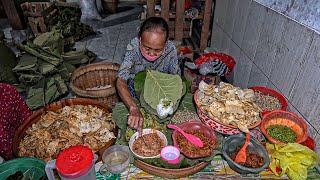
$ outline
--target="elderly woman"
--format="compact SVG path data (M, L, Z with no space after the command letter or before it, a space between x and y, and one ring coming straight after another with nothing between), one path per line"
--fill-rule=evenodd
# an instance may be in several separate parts
M29 117L32 113L14 86L7 84L0 83L0 156L6 160L14 158L13 155L12 148L14 135L19 126Z
M125 55L124 60L120 68L118 75L117 84L116 84L118 92L121 98L129 111L128 123L130 127L137 129L141 132L141 130L143 123L143 118L141 114L139 109L135 103L133 99L135 97L134 88L133 84L135 75L140 72L148 68L164 73L175 74L180 74L180 70L178 62L177 52L174 44L170 41L168 39L169 30L167 22L161 17L150 17L143 22L140 28L139 32L138 37L134 38L127 47L127 51Z

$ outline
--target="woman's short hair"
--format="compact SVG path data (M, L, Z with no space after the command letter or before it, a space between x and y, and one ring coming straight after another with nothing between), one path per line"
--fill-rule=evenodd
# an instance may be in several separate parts
M138 36L141 37L143 32L151 32L155 31L159 29L165 32L166 38L167 40L169 33L169 28L167 22L161 17L152 17L148 18L141 24Z

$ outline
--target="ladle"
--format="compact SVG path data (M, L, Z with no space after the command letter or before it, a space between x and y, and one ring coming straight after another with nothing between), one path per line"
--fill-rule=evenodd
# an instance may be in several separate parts
M170 124L168 124L167 127L173 129L177 130L178 131L190 142L195 145L199 147L203 147L203 142L197 137L193 135L186 133L180 128L174 125Z
M235 162L238 163L242 163L246 162L247 155L246 153L246 149L250 141L250 133L246 133L246 140L244 145L240 150L236 156L235 158Z

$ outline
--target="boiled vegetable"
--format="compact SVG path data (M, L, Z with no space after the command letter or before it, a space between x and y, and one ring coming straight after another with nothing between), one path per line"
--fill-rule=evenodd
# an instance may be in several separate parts
M287 174L289 179L296 180L300 180L307 179L307 170L313 168L319 163L319 159L318 155L307 147L297 143L289 143L284 146L275 144L271 144L267 143L266 146L268 150L271 159L270 168L275 175L280 176ZM282 170L279 174L276 170L278 166Z
M268 135L269 135L274 139L281 142L287 143L292 142L290 143L295 142L295 141L297 137L297 133L295 132L290 128L286 126L280 125L270 125L266 130Z

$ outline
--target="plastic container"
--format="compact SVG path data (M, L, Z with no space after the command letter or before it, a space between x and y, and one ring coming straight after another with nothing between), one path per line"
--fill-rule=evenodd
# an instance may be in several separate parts
M168 162L168 163L175 164L179 163L180 159L180 150L177 148L173 146L167 146L163 148L162 149L160 155L162 159Z
M17 158L12 160L6 161L0 165L0 179L3 180L7 179L7 177L16 173L16 172L20 171L23 173L32 168L32 171L34 179L39 179L46 174L45 172L45 168L46 164L45 162L39 159L35 158Z
M92 150L89 148L85 146L75 146L68 148L61 152L58 156L56 160L52 160L48 162L45 169L49 180L55 180L53 169L57 169L59 175L62 180L95 180L96 176L94 166L95 162L98 158L98 156L93 154Z
M105 175L109 173L115 174L119 174L125 171L127 168L129 164L130 160L130 151L128 146L116 145L114 145L105 150L102 156L102 160L104 164L101 166L99 170L100 174Z
M242 135L231 135L226 139L224 140L222 148L222 153L228 164L231 169L241 174L257 174L259 173L268 167L270 163L270 159L267 151L266 148L257 141L252 137L251 136L249 144L247 148L247 149L254 154L262 156L264 159L265 164L262 167L258 168L249 168L241 165L232 160L229 156L229 154L235 153L238 147L242 147L245 143L246 137Z
M285 145L288 143L281 142L274 139L267 133L267 128L272 125L281 125L286 126L293 130L293 131L297 133L297 137L295 141L296 143L300 143L304 142L307 138L308 137L307 130L307 126L306 122L293 112L289 112L280 110L275 110L263 115L262 121L260 125L260 129L261 131L268 140L270 142L276 144Z
M214 131L212 129L201 122L195 121L191 121L189 122L185 122L178 125L178 127L182 129L184 132L188 133L192 131L196 131L198 130L202 131L207 138L212 140L214 145L212 148L212 151L218 144L218 140L216 136ZM211 152L206 155L201 155L189 154L181 150L181 153L185 155L186 157L191 158L199 158L208 156L212 153ZM175 147L179 147L179 143L177 139L179 131L175 130L174 131L172 134L173 143Z
M160 152L159 154L155 156L147 157L141 156L137 154L133 151L132 152L132 147L134 142L138 137L139 135L137 131L136 133L134 133L131 137L129 141L129 147L132 153L137 157L141 159L147 159L156 158L160 158ZM160 138L164 141L164 145L167 146L168 144L166 136L160 131L159 130L151 129L143 129L142 131L142 135L153 133L157 133Z

